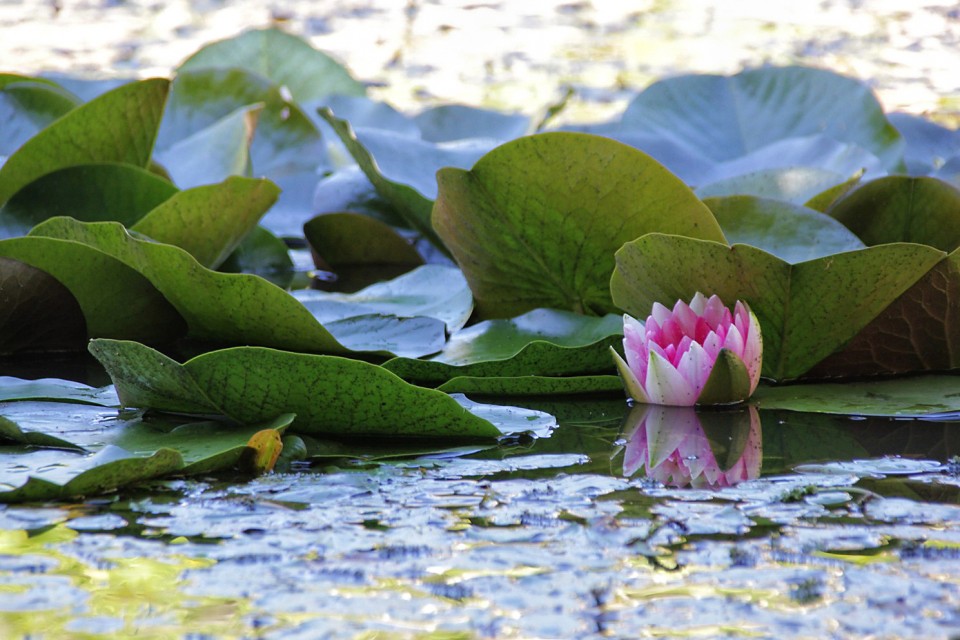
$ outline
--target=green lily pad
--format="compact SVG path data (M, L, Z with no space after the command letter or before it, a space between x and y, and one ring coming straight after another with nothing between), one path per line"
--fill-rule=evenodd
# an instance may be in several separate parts
M231 177L218 184L198 187L179 192L148 213L131 228L163 243L175 245L186 250L201 264L214 270L233 252L247 234L256 226L258 221L276 200L279 194L278 187L268 180Z
M548 309L538 309L513 319L484 321L453 334L440 354L425 360L398 358L387 361L383 366L403 378L417 383L436 384L462 376L479 377L558 376L606 373L613 370L608 350L611 345L620 342L622 335L622 321L619 316L611 315L600 318L584 316L570 312Z
M940 168L948 159L960 155L960 131L947 128L932 122L921 116L905 113L890 113L887 118L898 129L905 141L905 160L908 172L912 175L922 175L929 174Z
M411 242L386 223L371 217L357 213L342 212L326 214L314 217L303 226L304 236L317 257L322 261L318 266L336 271L362 265L393 265L406 271L423 264L423 259Z
M0 256L24 263L47 273L61 283L74 297L82 310L88 336L129 338L151 343L165 342L182 336L185 329L181 315L145 277L122 262L89 246L68 240L48 237L27 236L0 241ZM97 223L114 225L126 236L126 231L117 223Z
M460 376L451 379L435 388L446 393L458 393L497 396L530 396L592 394L622 392L622 384L619 377L614 375L594 375L592 376L544 376L482 377Z
M960 247L960 189L944 181L931 177L888 176L866 183L834 203L826 213L845 225L868 245L896 242L914 242L928 245L950 252Z
M150 349L134 342L98 340L91 343L90 350L108 370L124 403L163 410L168 408L154 388L162 389L164 394L180 382L169 383L167 377L187 375L221 413L243 422L254 422L285 411L298 414L292 429L310 434L370 435L466 438L491 438L501 434L493 424L470 413L447 394L409 384L381 367L360 361L334 357L285 352L256 347L240 347L203 354L181 365L163 359ZM188 397L174 401L170 410L196 399Z
M0 418L0 437L14 432L12 426L33 446L80 449L83 453L63 451L0 452L0 502L51 500L93 494L175 473L182 475L213 472L235 466L245 452L249 438L263 429L274 429L282 433L293 420L293 414L285 414L257 424L239 425L214 421L199 422L173 418L123 418L99 408L45 403L16 403L0 407L11 418Z
M65 218L54 218L38 226L27 239L39 240L38 236L55 236L70 240L70 244L95 253L105 253L140 273L156 287L186 320L190 336L200 340L224 343L259 344L298 351L344 353L348 351L304 307L285 291L257 276L242 274L225 274L206 269L185 251L177 247L133 238L121 225L114 223L82 223ZM97 290L114 298L111 288L101 286L104 280L102 275L95 279L83 278L88 287L97 284ZM18 240L0 241L0 252L5 243ZM129 298L123 296L121 301L127 306ZM99 336L115 336L109 332Z
M848 376L886 374L901 374L920 371L941 371L960 368L960 324L955 320L960 314L960 298L956 293L960 288L960 248L937 264L913 286L901 295L851 340L808 372L809 377Z
M864 243L851 231L828 215L800 206L777 200L747 196L731 196L718 198L708 198L703 201L713 213L730 243L748 244L772 254L792 264L840 253L864 248Z
M433 212L433 225L463 270L473 292L479 317L510 317L542 306L603 315L616 310L609 293L609 279L614 267L613 253L624 243L655 230L720 241L725 239L712 214L680 180L643 152L606 138L576 133L556 132L521 138L501 146L484 156L470 171L446 167L437 174L440 190Z
M251 174L250 147L263 106L256 105L249 107L241 107L206 128L178 141L165 149L159 149L155 155L156 161L162 164L174 182L183 189L219 182L230 176L246 176Z
M0 294L3 303L0 309L0 354L9 354L39 351L81 351L88 337L86 322L80 305L69 289L48 273L23 262L7 258L0 258Z
M75 165L104 162L128 163L145 168L149 162L169 84L167 80L151 79L124 85L72 110L23 144L0 168L0 203L4 203L20 189L41 176L56 170Z
M444 167L469 167L492 148L494 143L489 140L471 140L450 144L438 144L390 131L374 129L354 129L348 121L339 118L329 109L320 109L319 114L333 129L381 197L391 204L409 225L442 249L444 245L431 224L431 212L437 193L437 171Z
M11 74L0 74L0 130L4 131L0 144L0 156L11 156L20 146L52 122L77 106L78 100L49 80Z
M904 292L917 283L945 254L924 245L902 244L883 245L819 258L792 265L759 249L746 245L733 246L665 234L649 234L625 245L617 254L617 267L610 284L614 301L634 317L645 318L656 301L671 307L676 300L690 300L698 290L706 295L717 294L728 306L741 299L749 304L761 323L763 339L763 376L779 380L797 378L850 340Z
M751 401L763 409L781 409L804 412L872 416L923 417L941 413L954 413L960 411L960 376L944 375L924 375L910 377L871 381L794 384L776 386L763 384L756 391Z
M258 275L285 289L292 278L294 265L285 242L277 237L261 226L255 226L241 241L230 255L219 267L220 271L231 273L244 273Z
M0 209L0 238L26 235L32 227L49 218L57 216L68 216L87 222L113 220L130 227L147 213L178 192L177 188L166 180L142 168L129 164L102 163L77 165L51 172L26 185L10 198Z
M313 48L305 41L275 28L259 30L251 30L232 38L206 45L181 64L177 73L208 68L239 68L254 72L278 85L287 87L294 100L301 103L335 94L350 95L363 95L365 91L363 85L352 78L344 67L327 55Z
M823 134L842 142L854 143L881 159L888 169L898 168L902 163L903 143L898 131L888 122L878 101L866 84L826 70L789 66L747 70L732 76L702 75L686 75L658 81L646 88L627 108L622 118L623 125L637 131L659 135L676 140L718 162L742 156L782 139Z

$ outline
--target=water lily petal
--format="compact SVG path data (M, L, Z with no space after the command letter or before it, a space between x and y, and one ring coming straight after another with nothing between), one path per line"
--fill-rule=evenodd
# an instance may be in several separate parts
M626 361L611 347L611 352L628 396L639 402L649 404L651 401L638 378Z
M651 348L648 363L647 376L644 387L646 394L650 401L657 404L675 406L691 406L697 402L697 396L693 388L681 374L660 354Z

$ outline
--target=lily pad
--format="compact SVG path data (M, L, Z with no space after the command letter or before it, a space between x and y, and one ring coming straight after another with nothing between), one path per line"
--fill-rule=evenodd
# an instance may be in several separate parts
M775 386L762 384L756 391L751 401L755 403L762 409L781 409L805 412L873 416L922 417L940 413L960 411L960 376L948 375L923 375L910 377L882 380L852 382L848 381L781 385Z
M0 376L0 402L31 400L48 400L84 404L91 404L105 406L119 406L119 402L115 391L112 386L98 388L77 382L54 378L38 379L24 379L8 376Z
M77 165L54 171L35 180L22 188L0 208L0 238L26 235L32 227L49 218L57 216L68 216L87 222L113 220L130 227L147 213L178 192L177 188L168 181L142 168L130 164L101 163Z
M717 162L740 157L782 139L823 134L842 142L854 143L881 159L888 169L895 169L902 164L903 142L897 130L888 122L878 101L866 84L825 70L795 66L747 70L732 76L704 75L685 75L655 82L638 95L625 111L621 121L625 127L677 140Z
M960 156L960 131L947 128L932 122L921 116L905 113L890 113L887 118L898 129L905 141L905 160L908 172L912 175L927 175L942 167L946 161L955 156Z
M913 286L901 295L842 348L821 362L807 374L811 377L871 375L878 374L901 374L920 371L941 371L960 368L960 324L956 320L960 313L960 248L937 264Z
M155 155L156 161L162 164L174 182L183 189L219 182L230 176L246 176L251 174L250 147L262 109L260 105L249 107L242 107L220 119L208 127L178 141L165 149L159 149Z
M299 351L344 353L349 351L314 319L307 309L285 291L257 276L242 274L225 274L206 269L185 251L177 247L133 238L121 225L114 223L82 223L65 218L54 218L35 228L28 239L40 240L39 236L55 236L69 240L71 245L115 259L140 273L155 286L183 316L189 328L189 335L197 339L223 343L260 344ZM83 280L88 287L96 284L97 290L113 298L112 287L103 287L103 275L94 279L88 275ZM129 299L124 296L120 301L127 305ZM4 243L18 240L0 241L0 252ZM109 332L99 336L116 336Z
M335 94L362 95L366 92L363 85L352 78L344 67L327 55L313 48L306 41L275 28L248 31L235 37L206 45L180 65L178 72L209 68L239 68L254 72L278 85L287 87L294 100L301 103Z
M285 411L298 414L293 426L296 431L319 434L485 438L497 437L501 433L493 424L470 413L447 394L409 384L381 367L357 360L286 352L256 347L239 347L206 353L180 365L137 343L105 340L91 342L90 349L112 376L123 404L174 410L184 402L196 401L191 397L173 400L172 406L160 401L155 389L170 390L169 375L188 376L221 413L243 422L255 422Z
M423 259L410 241L402 236L389 225L374 218L359 213L330 213L315 217L305 224L303 229L305 237L319 261L317 266L335 271L363 265L392 265L405 271L423 264Z
M792 264L840 253L865 248L864 243L851 231L828 215L800 206L777 200L747 196L732 196L719 198L708 198L703 201L713 213L730 243L748 244L772 254Z
M27 236L0 241L0 256L27 264L48 274L61 283L74 297L82 310L89 337L131 338L150 343L165 342L182 336L185 329L181 316L156 288L144 276L120 261L89 246L68 240L46 237ZM114 225L126 236L126 231L117 223L98 223ZM54 346L63 347L54 337ZM45 292L56 295L55 290L49 289Z
M460 330L470 317L473 307L472 296L460 269L438 265L424 265L394 279L378 283L352 294L332 293L313 290L296 291L292 294L323 322L371 313L377 313L409 318L424 316L440 320L450 333Z
M600 318L584 316L570 312L548 309L538 309L513 319L484 321L453 334L440 354L425 360L398 358L387 361L383 366L405 379L419 383L435 384L463 376L478 377L557 376L605 373L614 371L608 349L622 338L622 321L619 316L611 315Z
M244 273L258 275L285 289L292 278L294 265L285 242L274 235L262 226L255 226L241 241L230 255L219 267L220 271L231 273Z
M56 170L75 165L103 162L127 163L145 168L149 162L169 84L167 80L151 79L124 85L72 110L23 144L0 168L0 203L4 203L20 189L41 176Z
M81 351L88 336L86 322L80 305L69 289L48 273L23 262L7 258L0 258L0 350L0 354L11 354L35 351Z
M218 184L198 187L179 192L148 213L132 226L132 230L142 233L160 242L175 245L184 249L205 267L215 269L231 254L278 197L280 189L268 180L231 177Z
M643 152L606 138L577 133L556 132L521 138L501 146L483 157L470 171L446 167L437 174L440 190L433 212L433 225L463 270L473 292L479 317L510 317L542 306L603 315L616 310L609 293L609 279L614 267L613 254L622 244L654 230L719 241L725 240L713 215L680 180Z
M530 396L592 394L605 393L622 393L622 383L617 375L594 375L592 376L524 376L502 377L489 376L485 377L458 376L447 381L435 388L446 393L458 393L508 397L513 396Z
M763 376L779 380L797 378L850 340L904 292L917 283L945 254L924 245L902 244L883 245L792 264L749 245L728 245L665 234L649 234L625 245L617 254L617 267L610 284L615 302L634 317L647 317L654 302L670 305L678 299L689 300L698 290L706 295L716 294L730 306L738 299L747 302L760 320L763 338Z
M21 145L48 125L78 105L79 101L54 83L48 80L10 74L0 74L0 129L4 132L0 144L0 156L11 156Z
M521 114L507 113L465 105L451 104L427 108L413 119L423 139L430 142L443 142L473 138L490 138L505 142L519 137L531 131L531 121L529 117Z
M944 181L931 177L890 176L865 183L834 203L826 213L845 225L868 245L896 242L913 242L925 244L950 252L960 247L960 189Z
M696 194L701 198L741 195L748 195L785 201L795 204L801 205L828 189L845 182L847 178L842 174L817 167L801 166L787 168L765 169L738 175L702 185L696 189Z

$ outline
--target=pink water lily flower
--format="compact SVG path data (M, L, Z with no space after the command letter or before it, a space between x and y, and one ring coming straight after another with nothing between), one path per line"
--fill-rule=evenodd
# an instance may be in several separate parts
M708 298L697 292L689 304L679 300L671 310L658 303L654 304L651 314L643 324L628 315L624 316L624 348L626 361L614 352L614 357L628 394L636 401L649 404L684 406L699 404L728 404L746 400L755 390L759 381L762 361L762 342L759 322L747 305L738 300L732 313L715 294Z

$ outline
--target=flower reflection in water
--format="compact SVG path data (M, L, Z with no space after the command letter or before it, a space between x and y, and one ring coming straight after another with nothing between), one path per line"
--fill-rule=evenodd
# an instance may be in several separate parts
M702 411L689 407L673 407L637 404L633 407L626 419L623 433L626 440L623 465L624 475L628 477L642 470L644 475L672 487L722 488L759 476L762 460L761 424L757 409L752 406L742 406L734 409Z

